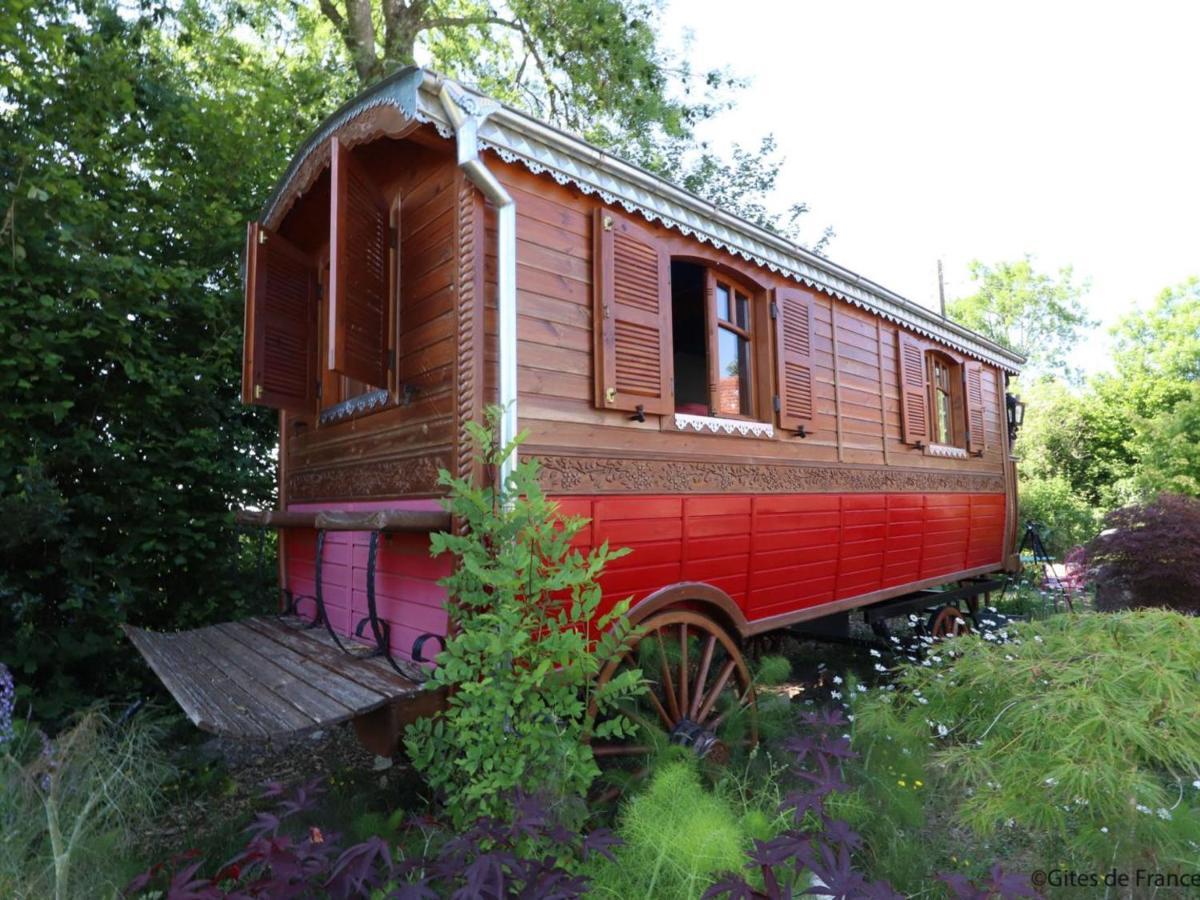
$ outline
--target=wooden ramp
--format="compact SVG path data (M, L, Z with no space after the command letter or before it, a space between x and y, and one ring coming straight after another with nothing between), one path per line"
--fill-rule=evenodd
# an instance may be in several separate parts
M393 701L422 694L415 665L412 679L397 674L384 659L352 656L338 649L323 629L305 629L301 620L262 617L174 633L154 632L126 625L125 632L193 723L200 728L216 734L247 738L279 737L330 726L375 710Z

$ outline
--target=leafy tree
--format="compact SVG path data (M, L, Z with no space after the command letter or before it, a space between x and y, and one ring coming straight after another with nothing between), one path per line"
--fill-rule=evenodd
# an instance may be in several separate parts
M1066 361L1082 330L1095 324L1087 315L1081 300L1089 284L1075 285L1071 266L1060 269L1056 276L1036 271L1031 256L1021 260L988 265L976 260L970 264L971 279L980 285L974 294L952 301L946 309L950 317L1027 357L1026 377L1055 372L1069 373Z
M1125 315L1113 329L1113 370L1095 377L1090 385L1088 411L1093 433L1093 453L1108 462L1107 479L1100 480L1102 497L1105 484L1110 485L1105 498L1110 508L1166 488L1191 493L1197 471L1195 449L1187 443L1195 433L1195 392L1200 380L1200 278L1194 278L1162 291L1151 306Z
M503 5L473 0L439 3L429 0L318 0L319 12L332 24L361 85L368 85L401 66L421 62L435 70L477 86L485 92L568 129L675 182L723 208L799 242L799 222L809 208L801 202L780 207L773 196L782 164L773 136L763 137L756 148L734 145L729 159L693 143L694 126L732 105L732 94L745 83L723 69L695 73L687 61L664 49L654 28L662 12L663 0L507 0ZM291 6L276 7L278 0L259 0L285 19L297 14ZM834 235L827 227L812 247L821 253Z
M1152 418L1139 427L1135 443L1139 464L1137 483L1141 493L1146 497L1166 491L1200 498L1200 382L1190 384L1190 393L1168 410Z
M0 418L0 521L0 656L21 673L22 693L33 693L39 714L56 718L86 695L128 688L132 659L118 626L126 619L161 627L193 624L267 598L239 568L241 549L232 525L232 508L272 499L274 419L239 403L242 304L238 263L245 226L296 142L328 106L338 73L292 63L286 39L273 49L235 37L232 23L191 3L142 11L108 0L15 0L0 7L0 154Z

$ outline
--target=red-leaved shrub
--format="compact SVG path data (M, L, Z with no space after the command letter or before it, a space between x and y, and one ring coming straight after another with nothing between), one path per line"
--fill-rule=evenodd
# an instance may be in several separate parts
M1192 614L1200 614L1200 499L1174 494L1162 494L1155 501L1119 508L1106 516L1102 533L1087 545L1087 560L1091 578L1096 586L1097 609L1108 611L1136 607L1165 607Z

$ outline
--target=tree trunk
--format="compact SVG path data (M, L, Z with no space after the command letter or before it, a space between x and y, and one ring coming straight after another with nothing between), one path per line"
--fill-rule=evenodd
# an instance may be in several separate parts
M322 13L337 29L349 54L360 83L364 87L377 81L401 66L415 64L414 50L416 37L424 28L423 18L426 7L426 0L415 0L408 6L401 0L380 0L383 23L383 43L381 56L376 37L373 13L373 0L343 0L345 12L338 6L337 0L318 0Z

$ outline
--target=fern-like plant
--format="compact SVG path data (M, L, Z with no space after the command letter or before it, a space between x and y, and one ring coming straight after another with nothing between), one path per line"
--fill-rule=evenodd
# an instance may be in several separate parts
M1200 619L1161 609L1111 614L1060 615L1034 622L1007 625L1008 642L961 637L940 654L941 664L904 666L896 692L882 691L855 702L855 744L864 754L885 753L894 746L906 753L909 767L924 766L925 793L955 797L958 821L983 838L1026 835L1050 869L1064 861L1076 868L1153 867L1163 872L1193 867L1200 843Z
M588 521L582 517L561 517L538 485L538 461L524 458L500 487L473 484L442 471L439 480L450 490L445 507L463 524L459 533L433 534L432 553L455 555L454 573L441 582L448 590L451 635L432 675L433 684L449 688L448 708L435 718L421 720L406 731L406 746L413 764L442 795L447 813L457 827L484 815L504 815L507 796L518 790L533 793L555 792L562 804L559 814L584 795L599 771L585 737L592 700L603 715L593 737L612 739L632 733L634 724L615 712L615 704L643 690L641 671L630 668L596 689L595 680L604 663L627 650L631 631L624 616L628 600L604 610L597 580L607 562L627 553L604 544L583 554L571 543ZM488 427L469 425L489 472L497 473L524 437L500 448L494 438L500 407L488 411Z

